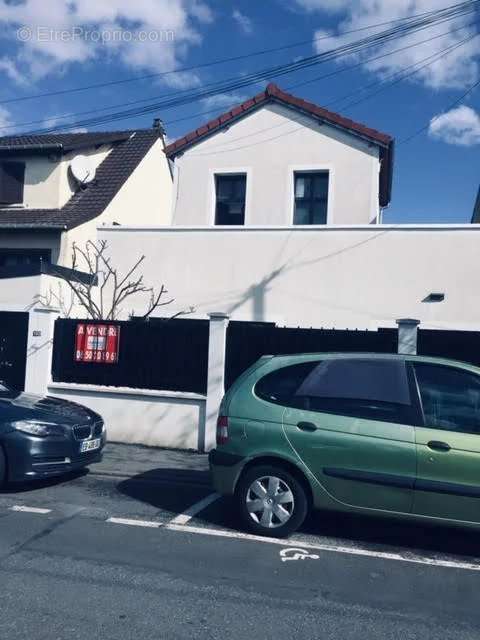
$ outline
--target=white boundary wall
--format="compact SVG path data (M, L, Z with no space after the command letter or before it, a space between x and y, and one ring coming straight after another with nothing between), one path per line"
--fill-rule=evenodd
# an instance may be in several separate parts
M48 386L48 394L85 405L101 415L106 423L108 440L115 442L145 444L143 445L185 449L204 449L203 433L204 433L206 397L198 394L163 391L50 382Z
M394 327L396 318L417 318L424 328L480 330L480 259L480 225L366 225L361 226L285 227L111 227L99 229L99 237L108 242L112 262L123 272L131 263L133 254L139 246L146 257L142 269L145 283L158 287L164 282L175 302L166 308L170 315L194 305L195 313L192 317L205 317L213 310L220 309L236 320L276 322L280 325L325 328L371 329ZM421 302L431 293L445 293L445 300L439 303ZM139 314L149 301L138 297L136 303Z

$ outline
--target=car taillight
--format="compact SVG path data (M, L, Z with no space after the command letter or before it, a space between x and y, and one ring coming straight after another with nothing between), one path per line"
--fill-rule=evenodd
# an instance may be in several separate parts
M216 437L217 445L222 445L227 443L229 438L228 435L228 417L224 416L219 416L217 422L217 432Z

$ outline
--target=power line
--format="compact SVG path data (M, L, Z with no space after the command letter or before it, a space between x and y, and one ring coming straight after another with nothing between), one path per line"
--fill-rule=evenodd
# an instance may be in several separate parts
M281 128L291 124L291 122L283 122L279 124L273 125L246 135L235 138L225 143L218 145L206 152L194 153L196 155L209 155L234 151L258 144L273 140L280 136L247 144L240 147L228 147L232 144L241 140L247 139L272 130ZM465 41L460 44L446 48L442 51L430 56L419 62L414 65L411 65L402 71L402 77L394 82L388 84L394 84L407 79L422 69L432 64L442 57L444 57L456 48L465 44ZM419 65L427 60L431 61L424 65L407 74L405 72L406 70ZM295 131L299 131L304 127L297 127L288 131L281 135L289 135ZM397 72L388 78L391 79L399 75ZM388 79L381 81L381 83L388 82ZM332 103L327 103L327 107ZM471 36L470 39L477 36Z
M359 99L341 106L340 108L342 111L350 109L372 98L402 81L410 78L422 70L434 64L456 50L477 37L480 34L474 34L447 48L413 64L394 74L377 82L364 86L359 90L362 92L369 88L380 85L380 89L369 94ZM326 106L331 106L340 102L347 97L350 97L356 93L345 96L327 104ZM410 73L406 73L409 69L413 69Z
M286 87L287 90L336 76L369 63L377 61L407 50L426 44L443 37L466 29L478 23L473 22L461 27L443 32L434 36L388 52L384 54L363 60L352 65L349 65L341 69L337 69L332 72L318 76L312 79L293 84ZM22 123L17 123L0 127L1 130L23 127L41 123L45 123L49 120L55 120L55 125L57 125L58 120L69 119L73 117L106 111L116 107L146 103L158 99L158 96L155 98L142 99L105 107L58 115ZM197 115L204 115L210 113L218 112L218 107L195 115L164 123L167 124L193 118ZM349 97L356 94L356 91L343 97ZM326 105L333 104L342 99L340 99ZM374 83L367 86L374 86L379 83ZM167 110L174 107L169 107L164 110Z
M428 130L432 123L439 119L443 114L451 110L461 102L480 85L480 79L473 84L458 98L443 109L441 113L434 117L425 125L412 134L407 137L400 140L398 144L401 145L405 144L409 142L425 131Z
M138 76L66 89L1 100L0 104L6 104L48 97L63 95L123 84L172 75L229 63L278 52L288 50L321 41L330 38L330 34L316 38L293 43L279 47L271 48L236 56L211 61L178 69L173 69L163 72L152 73ZM361 32L391 24L412 22L417 19L442 14L448 15L452 11L470 7L476 5L480 0L469 0L449 6L443 8L400 18L342 32L338 37Z
M121 120L148 114L161 108L166 109L184 105L221 93L232 91L258 82L268 78L282 76L315 65L336 59L341 56L360 52L366 49L406 36L467 14L472 12L472 7L478 0L473 3L468 3L469 11L463 4L461 11L450 11L447 17L444 11L438 12L433 16L425 20L410 21L409 24L390 29L375 35L336 48L296 62L267 69L247 75L238 80L229 80L218 83L212 83L197 91L180 92L180 98L178 93L165 96L165 100L156 103L139 109L134 109L111 113L100 117L74 122L65 129L70 129L81 126L95 126L117 120ZM35 131L43 133L57 131L59 127L54 127ZM207 89L213 84L215 88Z

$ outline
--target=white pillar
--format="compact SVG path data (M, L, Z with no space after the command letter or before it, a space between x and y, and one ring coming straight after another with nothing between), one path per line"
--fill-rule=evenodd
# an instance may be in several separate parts
M420 321L416 319L405 318L396 320L398 327L398 353L406 355L417 355L417 348L418 328Z
M25 391L41 395L46 395L48 384L51 379L51 371L53 344L54 323L59 314L59 309L48 307L35 307L30 310L28 334L25 385ZM72 347L72 359L73 357L73 345Z
M228 314L222 313L210 313L209 334L208 373L206 411L203 438L199 437L199 448L208 451L216 446L216 425L219 407L221 401L224 394L224 382L226 347L226 335L229 318ZM201 443L203 439L203 447Z

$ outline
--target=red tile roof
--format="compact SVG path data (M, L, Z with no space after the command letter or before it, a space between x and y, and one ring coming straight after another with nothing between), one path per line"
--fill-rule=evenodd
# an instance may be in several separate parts
M269 83L265 90L175 141L166 147L165 152L172 158L189 147L199 142L206 137L212 135L228 123L240 118L270 102L280 103L312 116L341 129L368 140L381 147L380 156L381 161L380 184L380 205L385 206L390 202L393 170L393 156L394 140L391 136L351 120L312 103L285 92L273 83Z

